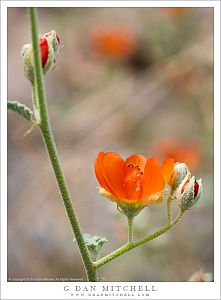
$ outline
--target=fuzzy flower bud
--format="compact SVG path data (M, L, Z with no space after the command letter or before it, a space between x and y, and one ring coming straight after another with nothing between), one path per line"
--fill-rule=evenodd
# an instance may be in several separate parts
M176 163L174 167L174 170L170 180L169 183L171 186L171 191L173 192L177 190L177 189L181 184L184 180L186 182L190 177L191 176L188 168L186 164L184 163Z
M183 211L189 210L195 207L198 202L199 204L200 198L201 200L203 190L202 185L202 181L201 179L197 180L196 181L194 175L192 178L181 184L177 190L176 195L176 197L180 206Z
M44 68L45 65L47 61L48 57L49 50L48 43L46 39L47 38L40 38L39 42L41 53L41 57L42 67Z
M44 75L48 74L53 68L55 66L56 58L59 52L60 48L60 40L56 33L57 32L53 30L48 33L45 34L39 38L39 42L41 61ZM24 71L25 77L32 83L34 83L34 69L33 54L32 45L30 44L26 44L25 46L24 44L21 54L23 59Z

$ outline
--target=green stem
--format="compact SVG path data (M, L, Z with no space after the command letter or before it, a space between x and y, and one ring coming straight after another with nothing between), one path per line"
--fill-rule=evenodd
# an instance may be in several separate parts
M31 26L32 40L33 51L34 57L34 63L35 79L39 106L40 124L39 124L48 153L52 166L63 201L72 229L75 235L76 239L81 255L87 275L89 281L97 281L96 269L92 261L90 256L82 234L80 226L78 222L76 214L73 207L70 195L68 189L60 163L57 151L48 116L46 100L42 70L40 59L39 47L38 43L37 20L37 15L36 8L28 8Z
M37 123L40 124L39 106L38 97L37 93L36 84L33 84L32 82L32 97L34 112L35 118Z
M128 217L128 242L129 244L133 242L133 217Z
M111 253L97 261L93 264L97 267L95 268L99 268L110 261L131 250L137 247L154 239L163 234L173 227L177 222L179 222L182 217L184 212L182 211L180 211L180 212L174 220L170 223L168 223L163 227L159 230L152 234L146 237L135 242L129 243L125 245Z
M171 223L172 218L171 209L171 199L172 201L171 197L171 195L172 197L171 192L167 200L167 211L168 223Z

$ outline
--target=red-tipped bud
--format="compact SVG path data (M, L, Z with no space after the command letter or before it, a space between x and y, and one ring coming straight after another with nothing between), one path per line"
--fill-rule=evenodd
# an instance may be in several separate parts
M187 179L187 181L181 184L179 188L177 190L175 195L178 202L183 211L191 209L195 207L198 202L199 204L199 202L202 197L202 184L201 179L196 181L194 175L191 179Z
M56 61L56 58L60 50L60 38L59 38L54 30L53 30L48 33L45 34L39 38L39 42L41 59L43 71L44 76L45 75L52 71ZM27 79L33 83L34 83L34 74L33 55L32 44L28 44L23 46L22 53L23 62L24 66L24 72Z
M56 35L57 41L60 46L61 42L60 44L60 37L59 39L58 35Z
M206 273L201 270L199 271L198 271L193 274L192 275L188 280L188 281L195 282L209 282L213 281L213 277L211 273Z
M181 192L182 194L188 185L189 181L190 180L186 181L182 188Z
M194 188L194 197L195 199L197 195L199 190L199 185L197 181L195 179Z
M41 57L42 67L44 67L46 63L48 58L49 48L48 43L46 39L47 38L40 38L39 43L41 51Z
M176 192L177 189L186 182L189 182L191 175L187 166L185 163L176 163L174 167L174 170L169 182L169 183L171 187L171 191L172 193Z
M199 180L195 180L195 176L191 177L191 175L186 164L182 163L177 163L174 168L174 171L172 175L169 183L171 186L171 193L176 200L183 211L188 210L194 208L201 198L202 194L202 184L201 179Z
M194 198L197 196L199 188L199 185L197 181L195 179L194 186ZM181 192L182 194L184 192L187 187L189 183L189 180L187 181L186 182L183 186Z

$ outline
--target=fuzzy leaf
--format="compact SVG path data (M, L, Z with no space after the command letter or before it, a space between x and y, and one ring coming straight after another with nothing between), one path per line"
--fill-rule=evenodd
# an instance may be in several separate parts
M97 255L100 251L102 247L107 241L107 239L102 237L97 236L93 236L89 234L84 234L84 239L89 251L93 253L95 255Z
M8 109L18 113L21 116L27 120L33 123L33 118L32 120L33 112L31 109L17 101L8 101L7 103L7 107Z

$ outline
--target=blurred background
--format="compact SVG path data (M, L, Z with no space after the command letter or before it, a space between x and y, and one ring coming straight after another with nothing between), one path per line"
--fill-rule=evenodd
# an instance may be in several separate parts
M135 152L147 156L157 156L160 161L169 157L188 164L191 172L198 178L203 178L204 195L203 204L197 209L187 212L180 223L165 235L120 257L101 268L99 272L100 279L104 281L186 281L196 272L213 272L213 10L209 8L39 8L39 33L44 34L52 29L56 30L63 47L56 64L56 68L45 80L50 117L61 161L83 232L106 237L109 242L104 245L101 255L105 255L123 245L127 239L127 223L125 217L117 211L116 204L100 196L97 189L98 183L94 174L93 163L99 151L116 151L124 158ZM35 130L24 138L24 134L31 126L13 112L8 112L8 280L57 280L86 281L85 274L76 244L59 194L39 130ZM30 83L24 78L20 53L23 45L31 41L28 20L25 8L8 8L8 99L20 101L32 108ZM135 220L135 238L140 238L157 230L166 223L166 205L164 200L163 204L146 207Z

